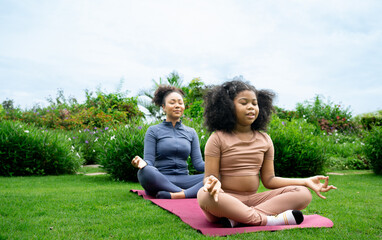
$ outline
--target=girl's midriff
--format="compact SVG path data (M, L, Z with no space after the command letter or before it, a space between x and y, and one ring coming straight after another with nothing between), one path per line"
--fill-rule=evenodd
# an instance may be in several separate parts
M222 187L223 190L241 192L255 192L258 190L259 184L259 175L248 175L246 176L221 176L221 179L220 179Z

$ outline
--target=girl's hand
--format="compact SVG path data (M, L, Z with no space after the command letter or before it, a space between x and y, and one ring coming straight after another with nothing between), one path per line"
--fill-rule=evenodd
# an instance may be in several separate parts
M221 190L221 185L220 181L214 176L212 175L208 177L207 176L205 183L203 187L203 191L208 192L206 191L210 192L210 194L214 199L215 202L218 202L218 196L219 192L223 192L222 188Z
M329 186L328 183L329 177L327 176L314 176L316 177L311 177L306 179L306 186L310 188L320 197L324 199L326 199L327 198L320 193L321 192L327 192L332 189L338 189L332 185ZM321 180L325 180L324 183L321 183Z
M140 169L144 168L147 164L147 162L146 162L141 158L139 156L135 156L133 160L132 159L131 164L136 168Z

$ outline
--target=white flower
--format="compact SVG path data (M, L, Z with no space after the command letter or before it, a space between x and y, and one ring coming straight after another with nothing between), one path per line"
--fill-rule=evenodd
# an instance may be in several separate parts
M115 135L113 135L110 140L114 140L115 139Z
M202 134L201 139L204 139L205 137L205 135L203 135Z
M74 148L75 150L74 146L71 146L71 151L74 152Z
M98 141L98 137L93 141L96 142Z
M29 130L26 130L23 132L28 133L29 133Z
M76 153L76 154L80 159L80 157L79 153Z
M362 141L361 144L361 145L365 145Z
M71 138L68 138L69 141L71 141Z
M81 130L79 130L79 133L81 133Z
M130 125L125 125L125 128L128 128L129 126Z
M94 148L93 151L94 152L95 152Z

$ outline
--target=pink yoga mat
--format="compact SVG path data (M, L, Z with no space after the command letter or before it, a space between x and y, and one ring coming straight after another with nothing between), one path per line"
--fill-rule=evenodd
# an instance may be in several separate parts
M245 226L233 228L225 228L220 224L211 223L207 221L195 198L191 199L156 199L145 194L144 190L129 190L132 192L136 193L146 199L166 210L178 216L181 220L200 232L205 235L216 236L222 236L240 233L262 231L272 231L295 228L311 228L332 227L333 223L330 219L317 215L304 215L304 221L299 225L268 226Z

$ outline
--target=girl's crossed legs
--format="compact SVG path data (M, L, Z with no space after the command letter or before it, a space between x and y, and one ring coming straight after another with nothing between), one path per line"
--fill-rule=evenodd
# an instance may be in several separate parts
M203 189L200 189L197 196L199 204L206 216L208 221L214 222L223 217L242 223L250 225L266 225L268 216L279 214L287 210L300 210L305 208L310 202L312 198L310 191L307 188L299 186L290 186L259 193L245 192L234 192L230 191L220 192L219 195L218 202L215 202L209 192L204 192Z

